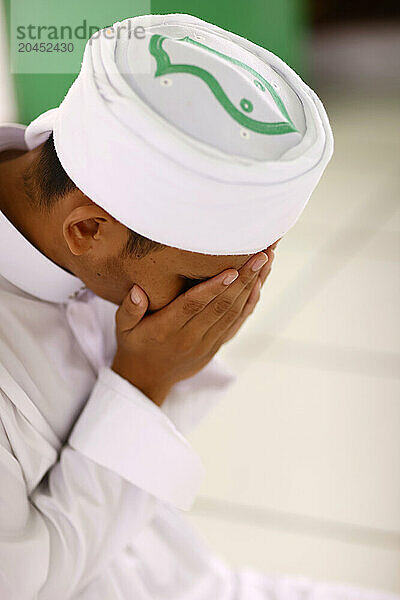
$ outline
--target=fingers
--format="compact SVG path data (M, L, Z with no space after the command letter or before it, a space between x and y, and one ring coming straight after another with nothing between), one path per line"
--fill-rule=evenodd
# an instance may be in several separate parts
M268 261L261 270L256 284L252 288L251 292L239 315L233 323L229 325L228 321L224 322L222 318L216 327L212 331L210 330L210 337L217 335L215 345L218 345L225 343L234 337L241 328L245 322L254 311L261 297L261 289L271 272L275 255L273 248L276 248L279 241L279 239L274 245L269 247L266 251L268 257ZM218 342L218 330L220 335L223 342ZM225 324L226 329L224 334L223 328ZM222 327L220 330L220 324Z
M269 248L268 248L266 252L268 257L268 261L265 265L260 272L261 285L262 284L263 285L271 272L275 256L274 252L271 247Z
M240 271L238 278L221 294L214 299L186 324L187 328L195 329L197 333L203 336L218 322L224 317L233 321L237 318L241 310L240 303L244 305L251 291L251 288L257 279L261 270L268 259L266 253L259 253L248 261ZM241 293L243 295L240 299Z
M270 271L269 260L273 259L273 251L269 248L266 252L262 252L252 257L240 271L230 269L207 281L190 289L158 313L159 318L165 333L179 330L183 328L191 328L196 335L204 336L209 329L225 314L229 312L232 322L237 318L238 304L234 307L235 302L243 292L247 289L247 297L242 298L244 306L253 285L259 276L264 282Z
M262 283L261 278L259 278L251 293L245 306L242 312L241 318L243 321L247 319L254 310L261 297L261 293Z
M231 340L238 332L249 317L254 311L260 299L261 295L261 289L262 285L260 277L254 287L242 312L240 317L236 321L227 331L225 336L220 345L224 344Z
M117 311L116 316L116 321L117 333L122 334L127 333L137 326L145 314L148 307L148 298L144 291L139 286L134 285Z
M160 317L162 316L165 326L175 330L182 328L192 319L206 308L208 304L228 289L240 275L236 269L229 269L211 279L192 288L183 294L161 311L159 313Z
M206 332L203 338L203 343L207 346L212 346L220 340L224 340L227 334L227 331L240 319L247 304L251 297L258 294L261 284L258 276L253 279L237 298L230 309L210 328Z
M275 250L280 240L279 240L267 249L266 253L269 259L260 272L257 285L255 285L241 314L233 325L227 330L225 340L221 343L225 343L231 340L238 332L249 317L254 311L261 297L261 289L271 272L275 255L274 249Z

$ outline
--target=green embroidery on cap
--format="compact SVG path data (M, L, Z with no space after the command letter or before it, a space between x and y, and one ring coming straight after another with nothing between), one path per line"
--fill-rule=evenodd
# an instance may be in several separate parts
M194 40L187 36L178 40L199 46L241 67L252 74L256 78L254 82L260 89L265 87L271 95L276 105L286 120L281 122L265 122L252 119L237 108L231 101L215 77L205 69L193 65L181 64L172 64L168 54L162 47L163 43L168 38L157 34L152 36L149 47L150 52L156 60L158 66L154 77L159 77L171 73L188 73L201 78L208 86L216 98L233 119L244 127L260 134L273 135L280 135L297 131L290 117L282 100L273 87L260 74L247 64L219 52ZM239 105L246 112L251 112L253 108L252 102L243 98Z
M255 79L254 82L256 86L257 87L263 92L265 92L265 88L259 80Z
M253 105L250 101L246 99L242 99L240 103L241 108L246 112L250 112L249 113L253 111Z

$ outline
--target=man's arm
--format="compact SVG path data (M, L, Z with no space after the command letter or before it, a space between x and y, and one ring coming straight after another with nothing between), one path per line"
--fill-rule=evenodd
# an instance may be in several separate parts
M95 418L86 413L72 441L63 448L57 461L37 488L30 495L23 466L28 461L46 460L53 450L8 397L0 389L0 597L8 600L67 599L91 581L111 559L127 545L152 517L158 499L186 509L191 505L203 472L198 457L166 416L149 399L109 369L104 367L88 401ZM109 462L108 468L101 463Z
M0 391L0 596L11 600L68 598L79 591L97 575L105 564L127 545L150 520L157 500L172 504L181 509L188 509L193 501L203 474L201 462L188 443L165 413L136 386L136 375L144 369L132 372L132 382L107 367L103 367L86 405L56 463L48 470L42 483L30 494L20 457L27 458L31 453L46 460L45 441L13 403L13 398ZM193 339L193 333L197 330L197 347L205 348L200 343L204 336L210 351L198 357L186 346L182 355L175 350L182 347L180 335L164 339L154 356L158 361L163 355L169 369L172 365L173 378L152 387L159 399L174 379L181 380L186 375L200 370L204 361L208 362L220 346L251 310L258 298L257 274L251 277L248 267L231 295L222 302L213 303L218 294L213 279L192 289L190 295L198 295L197 301L187 303L188 297L178 299L166 312L164 336L172 322L180 332L185 323L191 322L186 339ZM130 338L132 334L132 314L124 306L120 312L120 324L129 338L128 349L122 365L129 370L129 361L135 352L135 343ZM138 339L144 343L151 340L143 327ZM159 372L169 374L158 363ZM154 358L147 352L145 362Z

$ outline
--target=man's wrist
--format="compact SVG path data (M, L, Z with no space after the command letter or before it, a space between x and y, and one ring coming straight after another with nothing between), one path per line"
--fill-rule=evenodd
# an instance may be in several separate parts
M152 385L141 384L136 382L130 382L137 388L154 403L158 406L161 407L167 396L172 386L168 386L162 387L156 384Z
M138 389L154 403L158 406L161 407L167 396L169 392L173 385L168 385L162 386L155 384L149 384L141 383L138 378L130 377L126 377L123 371L119 368L117 360L116 362L115 360L111 367L114 372L127 381L132 385Z

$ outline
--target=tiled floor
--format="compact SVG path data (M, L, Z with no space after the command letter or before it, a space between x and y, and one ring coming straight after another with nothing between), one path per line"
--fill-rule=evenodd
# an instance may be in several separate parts
M235 387L193 436L193 443L204 459L208 475L190 520L217 551L235 564L249 564L269 572L298 574L400 592L400 235L400 139L393 124L400 123L400 98L329 94L325 97L336 139L336 155L297 227L280 244L272 276L265 288L263 301L239 338L223 351L223 356L240 374Z

